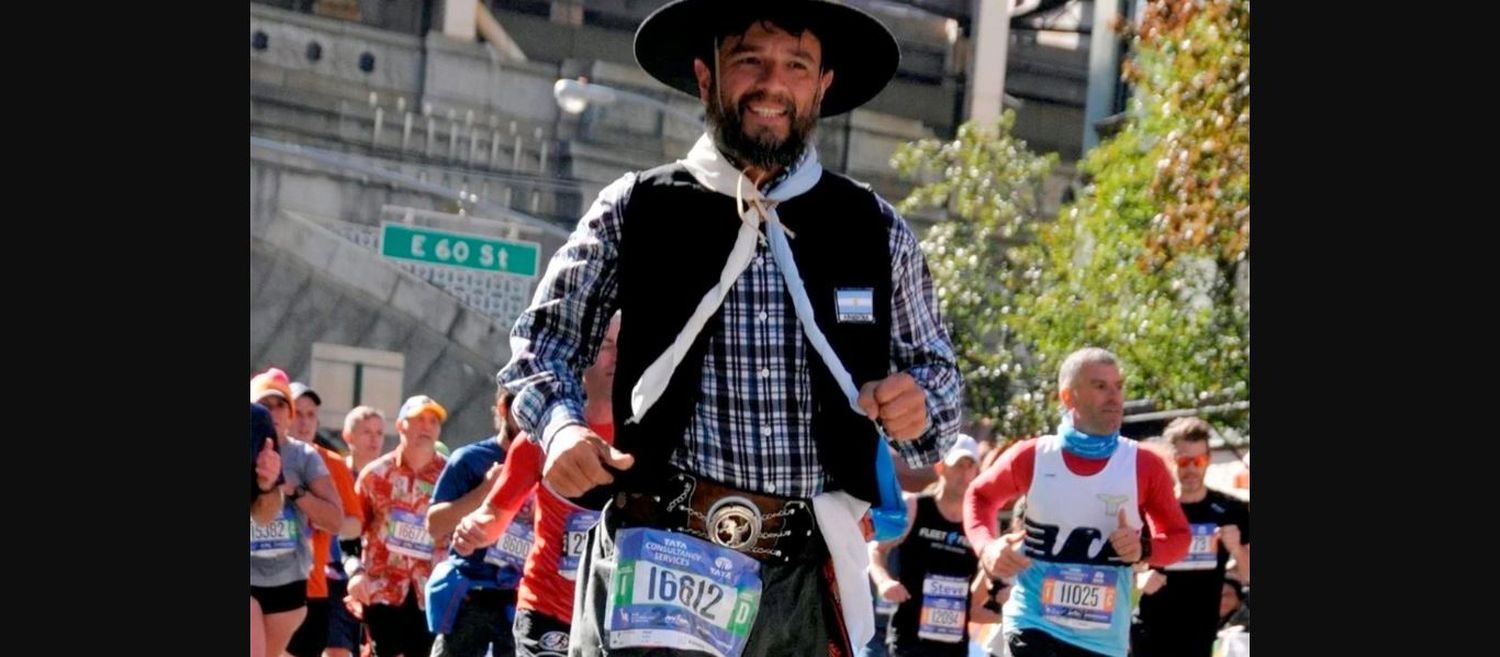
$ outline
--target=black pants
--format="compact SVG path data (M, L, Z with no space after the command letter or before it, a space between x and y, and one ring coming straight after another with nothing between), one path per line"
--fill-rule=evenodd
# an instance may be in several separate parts
M418 588L413 586L401 606L374 604L365 607L365 620L369 630L373 657L394 657L399 654L408 657L426 657L430 655L434 637L428 630L425 614L419 607L413 593Z
M515 607L515 590L479 589L468 592L455 618L450 633L436 637L430 657L483 657L493 648L492 657L514 657L515 649L511 628L514 621Z
M1131 653L1134 657L1211 657L1217 634L1216 630L1202 631L1192 631L1179 625L1167 626L1137 623L1132 626Z
M812 657L826 655L851 655L832 581L832 566L820 534L802 559L785 564L763 562L761 569L762 591L759 608L741 657ZM580 567L581 577L575 590L573 623L569 657L697 655L709 655L698 651L658 648L607 649L605 639L604 621L616 567L614 537L619 524L614 505L607 505L599 523L588 533L586 550Z
M1108 657L1060 640L1041 630L1028 628L1012 634L1007 634L1008 647L1012 657Z
M293 657L320 657L327 645L329 625L330 600L326 598L308 598L307 603L307 612L303 622L291 637L285 652ZM343 604L341 599L338 604Z
M347 650L354 654L358 654L364 639L364 629L362 624L348 609L344 599L347 593L347 581L330 579L328 583L329 593L329 605L328 609L329 619L326 648L339 648Z
M302 624L294 634L289 643L286 652L294 657L320 657L326 648L341 648L357 653L362 639L360 624L346 608L344 598L347 592L347 581L328 579L328 596L324 598L308 598L307 603L307 614Z
M516 657L565 657L569 649L570 624L534 610L526 609L516 609L514 625L515 651Z

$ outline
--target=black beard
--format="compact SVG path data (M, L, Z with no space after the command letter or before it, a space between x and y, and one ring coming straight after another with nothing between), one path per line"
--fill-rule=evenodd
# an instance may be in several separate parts
M798 114L794 104L789 100L784 101L783 105L790 119L790 129L788 137L778 143L775 137L764 132L756 136L746 134L742 117L748 112L750 103L765 100L769 96L764 92L752 92L742 97L732 112L725 112L716 81L710 91L716 101L708 103L706 114L716 145L732 163L740 167L752 167L763 170L787 169L799 160L815 127L820 110L820 99L815 99L811 110L805 115Z

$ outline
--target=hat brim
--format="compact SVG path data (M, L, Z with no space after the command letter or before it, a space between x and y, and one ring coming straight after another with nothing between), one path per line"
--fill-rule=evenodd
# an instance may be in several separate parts
M825 68L835 71L833 81L822 101L820 116L834 116L851 110L871 100L886 86L897 70L900 60L899 46L890 31L875 18L857 8L820 0L803 0L796 3L797 16L821 42ZM698 84L693 68L693 60L713 50L711 39L724 25L737 27L767 5L790 4L775 2L739 5L710 0L679 0L660 7L642 22L635 35L634 50L637 63L650 75L665 85L699 98Z
M442 406L434 402L428 402L420 405L402 415L402 419L408 419L416 416L426 411L432 411L437 415L440 422L446 422L447 418L447 412Z
M980 460L976 453L966 450L954 450L944 457L942 462L948 466L954 465L960 460L964 458L968 458L976 463Z
M289 387L295 399L299 399L304 396L311 396L315 404L322 406L321 396L313 389L299 382L295 382Z
M274 396L279 397L290 404L292 401L285 392L277 389L268 389L259 392L251 400L252 403L258 403L267 397Z

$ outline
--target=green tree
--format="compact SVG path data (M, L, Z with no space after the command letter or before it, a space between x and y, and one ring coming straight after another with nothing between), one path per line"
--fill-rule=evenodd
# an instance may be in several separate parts
M960 127L955 141L928 139L901 146L893 157L893 163L903 176L926 179L897 208L905 214L921 208L946 208L952 219L932 226L922 243L964 380L964 408L970 419L997 423L1017 401L1027 396L1030 386L1014 381L1024 373L1025 352L1011 320L1020 312L1016 296L1029 288L1022 269L1016 267L1017 249L1040 217L1041 185L1058 161L1056 154L1036 155L1011 134L1016 115L1008 109L994 126L982 127L970 122Z
M993 421L1006 436L1033 435L1056 425L1056 370L1064 355L1086 344L1110 348L1124 360L1129 397L1147 397L1163 407L1190 407L1248 399L1249 343L1248 263L1249 207L1249 0L1151 2L1135 35L1124 76L1135 88L1122 130L1088 153L1080 167L1090 179L1081 196L1050 222L1035 222L1039 184L1056 159L1036 156L1009 133L1014 120L1008 111L992 130L966 125L952 142L921 141L900 149L893 162L903 174L925 179L901 205L906 212L919 207L944 207L953 219L934 228L924 243L966 380L965 406L970 419ZM1248 412L1217 415L1214 422L1248 435Z

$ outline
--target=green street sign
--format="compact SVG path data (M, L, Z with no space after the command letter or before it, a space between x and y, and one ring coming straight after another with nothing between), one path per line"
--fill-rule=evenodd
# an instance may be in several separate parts
M485 236L457 233L398 223L386 222L382 224L381 254L389 258L502 273L533 278L538 274L540 245L533 242L503 240Z

